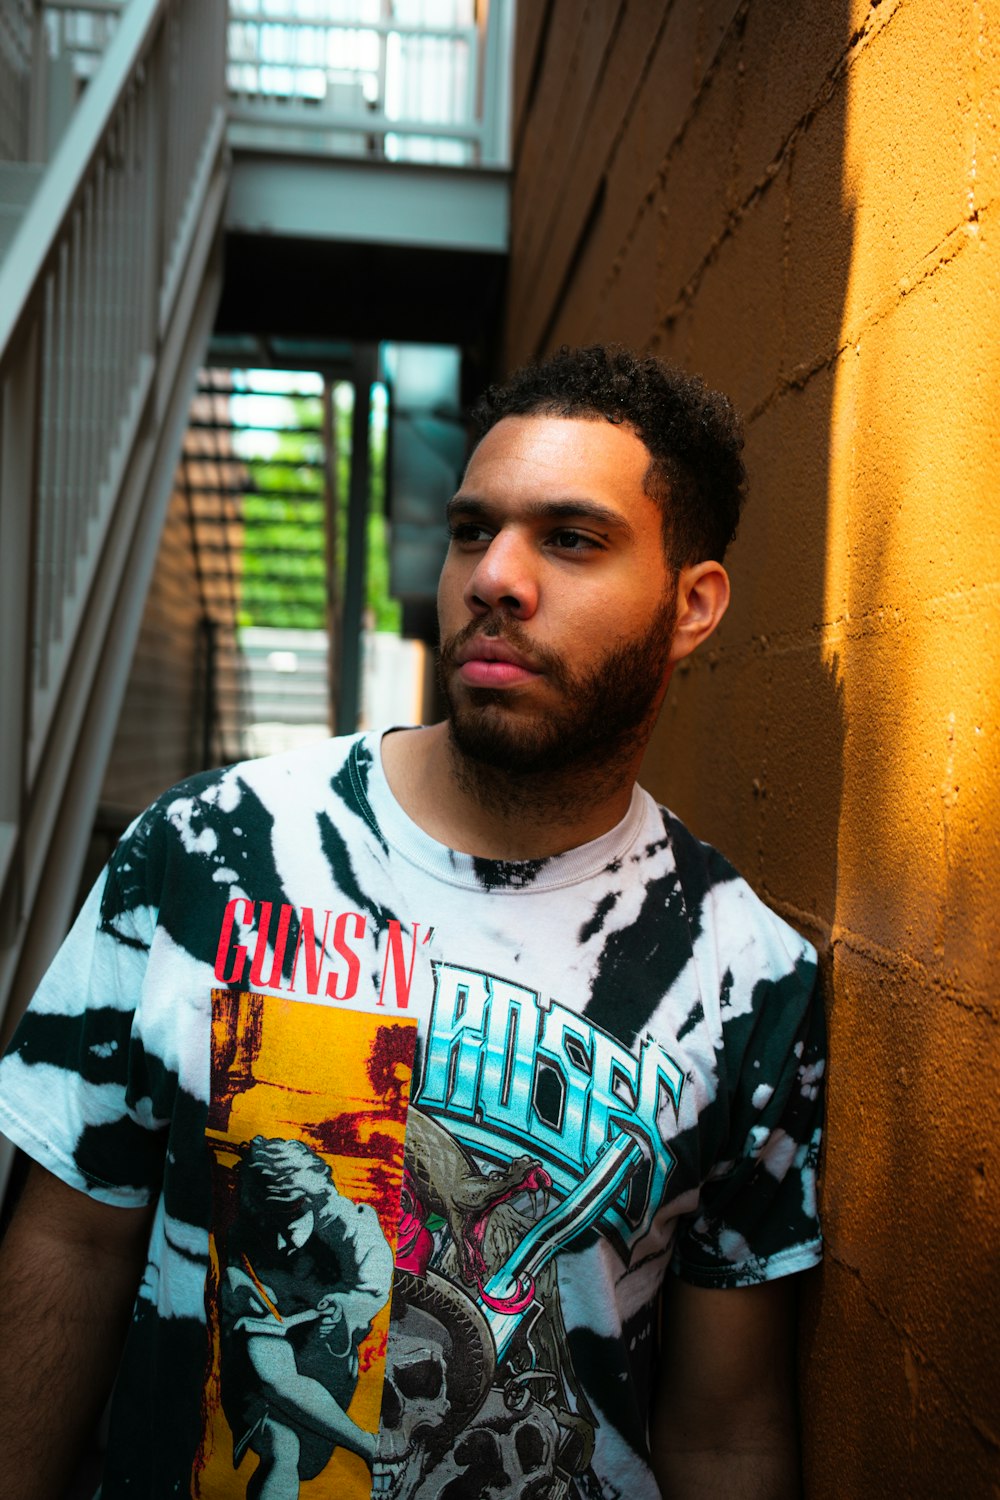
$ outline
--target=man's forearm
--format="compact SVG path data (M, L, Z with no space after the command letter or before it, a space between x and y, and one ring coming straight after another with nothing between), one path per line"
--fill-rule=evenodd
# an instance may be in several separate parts
M801 1493L798 1437L793 1380L794 1287L786 1280L727 1290L698 1288L673 1277L666 1288L665 1326L670 1329L670 1357L663 1359L650 1433L653 1466L664 1500L797 1500Z
M742 1449L701 1449L678 1447L662 1451L658 1474L664 1500L800 1500L801 1490L798 1446L793 1432L786 1439Z
M113 1383L143 1262L142 1237L130 1235L112 1247L74 1233L57 1233L49 1203L38 1207L38 1193L30 1186L0 1248L0 1392L0 1500L58 1500L84 1443L100 1413Z

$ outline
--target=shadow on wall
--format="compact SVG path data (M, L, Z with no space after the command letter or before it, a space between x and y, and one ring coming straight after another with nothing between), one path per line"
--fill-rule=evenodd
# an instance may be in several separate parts
M819 947L830 1011L834 1011L832 978L847 727L841 611L831 598L827 571L842 525L841 474L855 443L850 415L837 410L837 365L855 229L853 210L841 192L849 6L826 4L812 16L771 6L752 7L716 47L702 85L665 158L656 193L659 307L650 347L731 393L746 419L750 501L729 565L734 585L733 605L716 639L676 677L647 758L645 783L737 864L765 898ZM848 1476L858 1432L843 1424L825 1372L819 1389L813 1365L819 1311L827 1299L827 1265L806 1278L802 1380L809 1415L826 1414L807 1431L805 1457L810 1500L868 1496L865 1475ZM824 1207L838 1196L838 1153L852 1151L851 1133L836 1126L850 1117L850 1084L838 1067L832 1081ZM631 282L627 252L606 282L600 332L611 337ZM713 179L713 161L722 165L722 181Z
M827 581L838 445L852 446L853 434L834 425L835 371L854 235L853 214L841 194L850 3L814 0L805 8L743 3L707 11L695 2L640 7L615 21L611 6L580 12L556 0L539 43L545 54L527 58L532 102L519 128L508 344L509 362L559 344L611 339L649 348L729 393L745 416L752 499L730 561L735 599L718 636L678 672L647 755L643 781L701 835L722 849L772 903L829 957L836 912L845 722L839 654L827 646L840 621L829 610Z
M751 498L730 562L734 603L717 639L678 674L647 759L647 782L703 836L726 851L768 901L820 948L830 1010L847 728L844 680L844 608L830 588L829 569L843 530L844 480L856 442L851 412L838 408L837 371L855 232L853 207L842 191L850 9L828 3L808 17L772 6L744 8L740 24L718 40L703 32L694 38L694 57L706 59L703 81L667 152L647 214L656 213L658 302L651 347L731 393L746 419ZM849 1474L859 1430L855 1421L842 1422L834 1391L812 1371L827 1267L806 1278L803 1387L809 1415L823 1414L806 1440L807 1491L813 1499L869 1494L865 1463ZM642 224L636 224L603 289L601 334L629 325L629 251L643 242ZM838 1069L833 1076L825 1206L838 1197L838 1154L852 1151L852 1132L837 1125L850 1116L851 1084ZM856 1366L859 1350L840 1350Z
M705 838L720 845L771 902L825 949L835 916L845 724L838 662L824 644L836 621L829 612L826 582L832 526L834 372L853 237L853 219L839 195L846 92L838 72L848 21L848 6L826 4L815 28L788 9L751 5L720 38L707 28L693 38L694 60L704 59L702 82L663 162L656 201L661 292L651 347L730 393L745 417L751 496L738 539L728 559L734 587L733 604L716 639L677 676L647 762L647 778ZM610 330L630 282L626 257L606 285L602 323Z
M997 1007L993 978L998 765L996 718L1000 672L995 612L999 575L995 514L998 461L993 417L1000 394L996 259L998 23L963 11L934 43L924 17L899 4L874 13L850 70L842 190L855 222L855 242L844 300L832 433L853 436L836 450L827 581L828 614L842 623L827 636L827 653L839 655L847 714L834 953L833 1055L826 1216L830 1247L823 1291L811 1306L807 1342L815 1363L807 1388L816 1495L858 1495L877 1487L914 1496L995 1493L1000 1452L995 1396L998 1380L996 1244L1000 1241ZM822 1477L820 1455L837 1452L837 1478Z

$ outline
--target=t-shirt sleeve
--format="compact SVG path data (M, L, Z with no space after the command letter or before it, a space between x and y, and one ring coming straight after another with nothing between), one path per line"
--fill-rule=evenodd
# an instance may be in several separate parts
M719 1087L725 1091L727 1110L725 1135L716 1163L703 1184L698 1209L685 1220L673 1256L673 1270L688 1282L709 1287L737 1287L756 1283L808 1268L819 1260L822 1246L816 1199L816 1183L823 1114L823 1077L825 1069L825 1025L816 969L810 951L786 975L757 982L748 1009L724 1024Z
M144 875L136 861L145 840L131 830L96 883L20 1023L0 1066L0 1131L54 1175L98 1200L121 1206L140 1206L156 1195L162 1175L163 1132L143 1077L145 1061L136 1018L157 914L143 889Z

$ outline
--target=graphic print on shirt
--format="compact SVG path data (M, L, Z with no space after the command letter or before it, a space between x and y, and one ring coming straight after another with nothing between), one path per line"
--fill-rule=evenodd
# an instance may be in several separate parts
M202 1403L203 1431L191 1485L194 1497L270 1497L281 1500L335 1495L368 1499L382 1391L393 1261L402 1177L403 1143L416 1031L410 1018L385 1018L237 990L212 991L211 1095L206 1136L213 1160L212 1222L206 1304L210 1348Z
M386 1378L373 1493L390 1500L455 1500L486 1493L494 1500L601 1493L591 1469L597 1422L574 1367L560 1303L556 1257L590 1232L607 1235L628 1263L628 1247L645 1229L674 1163L656 1121L665 1101L676 1117L684 1075L660 1047L647 1041L637 1057L584 1019L499 976L437 962L432 1016L424 1050L420 1088L408 1113L403 1189Z

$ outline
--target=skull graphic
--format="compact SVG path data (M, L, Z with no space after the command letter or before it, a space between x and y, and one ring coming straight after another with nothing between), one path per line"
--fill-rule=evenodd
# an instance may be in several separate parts
M428 1473L414 1495L414 1500L468 1500L474 1496L479 1500L560 1500L568 1493L567 1476L558 1465L563 1434L557 1416L535 1399L510 1401L499 1387L492 1389L473 1421L459 1434L452 1447Z
M391 1332L388 1346L379 1438L371 1494L389 1500L412 1495L428 1469L435 1465L477 1409L488 1389L493 1372L493 1344L485 1319L470 1299L432 1271L419 1278L397 1268L393 1291Z

